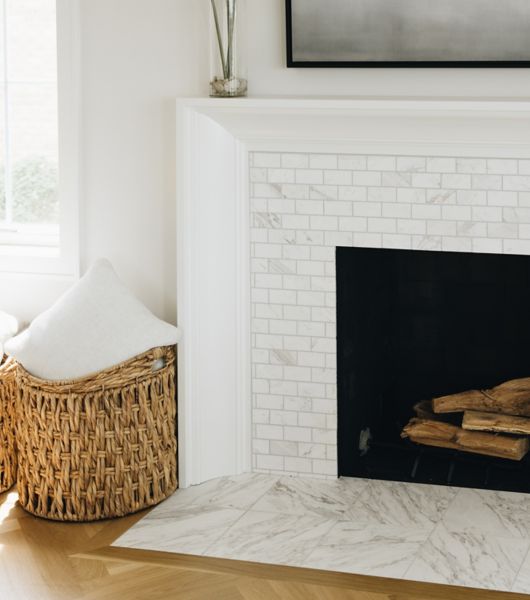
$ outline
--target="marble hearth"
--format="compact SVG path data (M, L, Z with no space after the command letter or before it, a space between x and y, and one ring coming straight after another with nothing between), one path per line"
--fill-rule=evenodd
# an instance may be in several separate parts
M530 593L530 495L355 479L321 480L261 474L250 474L231 478L221 478L177 492L147 515L115 542L114 546L138 549L199 555L449 584L494 590Z

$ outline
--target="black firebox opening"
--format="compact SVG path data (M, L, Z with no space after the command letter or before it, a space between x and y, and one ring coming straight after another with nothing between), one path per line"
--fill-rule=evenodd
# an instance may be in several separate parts
M520 462L413 444L399 437L403 427L413 415L413 406L419 401L472 389L486 389L511 379L530 376L530 256L359 248L336 248L337 296L338 442L338 475L391 480L530 492L530 453Z

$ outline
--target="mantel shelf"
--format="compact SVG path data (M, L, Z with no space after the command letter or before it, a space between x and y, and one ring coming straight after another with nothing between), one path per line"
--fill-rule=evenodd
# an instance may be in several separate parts
M202 97L198 98L182 98L177 101L179 114L196 122L207 117L242 142L261 145L262 149L281 149L282 143L293 149L307 150L308 145L321 152L336 151L341 144L348 152L418 153L441 155L459 153L465 155L530 157L530 99L468 98L371 98L363 97L351 98L259 97L224 99Z
M359 110L406 111L412 110L427 111L465 111L509 113L530 112L530 98L460 97L374 97L360 96L356 97L324 96L319 97L275 96L268 96L256 97L250 96L242 98L183 97L178 100L179 105L205 109L238 111L263 110L287 110L291 109L314 110L321 112L339 110Z

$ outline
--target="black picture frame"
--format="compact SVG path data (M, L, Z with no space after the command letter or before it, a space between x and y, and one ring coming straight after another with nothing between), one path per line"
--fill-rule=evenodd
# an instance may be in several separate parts
M530 68L530 59L517 61L431 61L298 61L293 59L293 43L292 26L293 22L292 9L292 0L285 0L286 18L286 50L287 58L286 63L288 68L445 68L443 69L452 68L477 68L481 69L488 68Z

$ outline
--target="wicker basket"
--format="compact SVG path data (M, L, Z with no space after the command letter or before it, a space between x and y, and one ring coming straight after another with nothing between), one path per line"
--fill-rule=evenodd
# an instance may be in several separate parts
M12 359L4 356L0 358L0 493L5 491L11 488L15 482L17 469L15 441L15 430L16 380L16 362Z
M17 406L18 474L19 502L24 509L37 516L59 521L89 521L122 516L159 503L177 488L176 465L177 448L176 437L175 352L173 346L152 350L110 369L85 378L62 382L46 381L32 376L19 366L17 370L18 396Z

